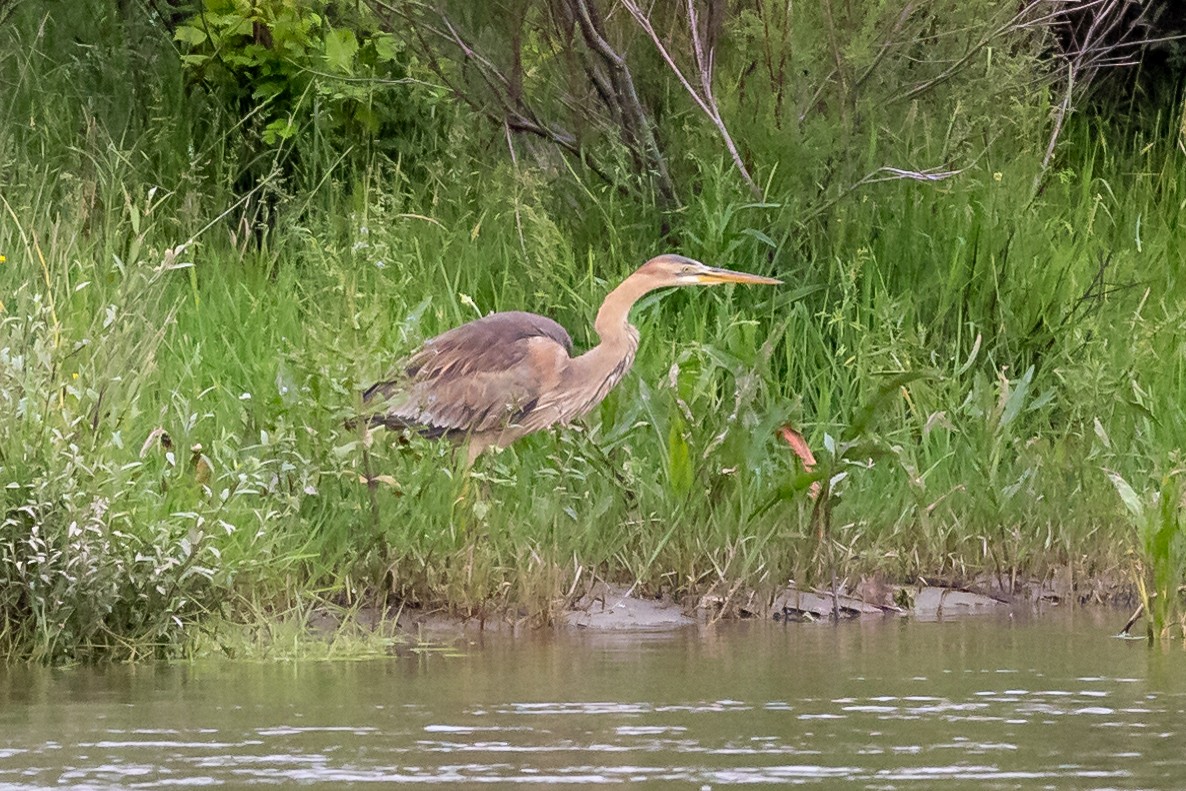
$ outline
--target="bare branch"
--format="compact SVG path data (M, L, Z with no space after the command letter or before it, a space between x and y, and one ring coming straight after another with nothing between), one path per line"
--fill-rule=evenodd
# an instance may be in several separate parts
M712 122L730 154L739 173L757 200L764 200L763 193L751 176L721 116L718 105L712 91L712 74L713 58L710 50L706 55L696 19L694 0L686 0L695 59L701 83L701 92L695 89L673 58L647 16L633 0L618 0L649 37L663 60L700 109Z
M889 166L882 166L864 176L841 190L830 199L821 203L799 218L800 223L805 223L812 219L821 215L849 195L867 185L891 181L910 180L924 182L936 182L945 180L963 174L971 165L957 170L944 170L937 168L913 170Z
M632 75L623 56L610 45L605 35L603 25L594 5L588 0L569 0L587 46L601 57L606 67L621 120L626 143L654 173L660 193L665 203L675 203L676 191L664 157L655 137L651 119L639 99Z
M916 9L916 3L907 3L902 10L871 63L864 72L854 83L853 90L859 90L862 86L877 69L896 43L895 39Z
M992 29L966 50L964 55L934 77L919 84L896 97L893 101L909 101L923 94L954 76L974 58L994 41L1006 33L1034 24L1034 20L1026 20L1038 5L1043 4L1043 0L1028 0L1017 13L1006 22Z
M1042 161L1041 171L1045 172L1053 156L1063 124L1071 108L1071 102L1075 87L1075 69L1068 65L1065 91L1063 100L1055 112L1054 124L1049 142ZM1040 173L1038 179L1042 178Z
M393 3L388 0L368 0L376 10L383 9L403 19L419 42L421 51L427 54L429 66L442 82L454 95L504 129L529 134L551 142L581 162L603 180L624 192L623 186L579 142L575 134L556 123L549 123L542 120L524 92L491 60L470 43L446 13L440 8L431 9L432 16L437 20L435 24L416 14L412 10L425 10L426 6L416 3ZM455 47L466 63L471 65L497 107L491 107L476 100L472 93L454 82L432 54L433 50L423 38L424 32Z
M511 23L509 50L510 65L505 68L495 62L495 53L487 54L449 15L443 3L429 3L412 0L366 0L376 10L381 9L404 22L401 32L414 40L434 72L456 96L505 130L529 134L548 140L581 161L622 192L628 191L621 181L612 177L610 169L598 164L576 134L554 119L544 119L539 93L523 85L526 73L521 62L526 5L519 5ZM615 129L634 162L635 171L653 182L663 205L674 205L676 192L649 113L641 101L625 57L610 43L595 0L550 0L541 6L564 41L561 54L583 71L589 93L562 91L548 109L567 108L577 123L587 123L592 115L597 126ZM461 82L436 60L443 48L447 58L465 66L471 77ZM609 115L600 115L589 106L590 94L601 100ZM388 20L388 28L394 32L399 28Z

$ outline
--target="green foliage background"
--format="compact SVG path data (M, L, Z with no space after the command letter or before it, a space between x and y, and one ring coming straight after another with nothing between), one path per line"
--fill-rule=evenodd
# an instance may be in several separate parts
M1003 34L1000 3L932 3L908 18L888 4L807 4L786 21L742 4L720 36L715 87L722 114L764 194L757 201L738 176L718 134L624 14L614 22L670 163L680 203L663 206L613 134L574 126L603 173L489 121L489 106L460 102L446 86L474 78L455 62L427 63L387 5L209 0L167 21L153 5L90 3L71 10L26 1L7 8L0 38L0 409L0 653L45 661L232 650L225 623L267 623L327 603L349 607L379 596L481 616L506 612L544 622L596 576L690 598L714 592L732 608L791 579L812 585L827 567L796 461L776 432L789 422L826 453L890 377L909 372L867 435L875 462L845 461L829 537L844 574L965 581L1071 577L1086 598L1131 579L1173 600L1182 568L1176 485L1185 432L1181 104L1072 115L1044 165L1058 101L1045 31L1031 27ZM640 262L670 248L710 263L780 275L788 285L772 290L688 290L645 301L634 313L645 339L634 371L582 428L530 437L479 464L467 491L447 446L380 436L369 450L344 426L363 388L428 336L492 310L527 309L556 317L587 347L599 299ZM522 92L564 120L556 43L537 36L525 45ZM498 19L463 18L475 36L497 40ZM390 477L374 490L357 482L366 472Z

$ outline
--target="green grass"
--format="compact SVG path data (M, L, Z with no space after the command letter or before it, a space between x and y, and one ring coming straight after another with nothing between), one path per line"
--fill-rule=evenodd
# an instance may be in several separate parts
M1011 580L1063 570L1080 579L1144 578L1151 562L1170 568L1155 579L1171 599L1178 555L1133 530L1109 474L1146 493L1180 465L1186 368L1180 223L1186 176L1172 118L1132 132L1076 120L1040 193L1032 190L1045 137L1021 138L959 177L936 185L897 181L867 186L807 220L795 215L800 199L746 204L722 163L704 166L699 196L670 221L681 252L720 265L781 275L783 289L688 289L646 300L633 314L644 338L634 371L581 427L536 435L480 460L466 489L449 446L380 434L368 452L342 422L358 409L357 393L428 336L495 309L532 309L562 321L582 348L594 341L590 321L606 291L648 257L664 249L656 210L569 175L561 186L532 171L462 153L413 184L393 162L344 164L307 189L291 174L268 184L278 221L248 237L238 219L256 216L231 194L236 155L215 118L198 122L168 73L130 119L90 100L79 73L122 66L51 58L47 44L10 50L4 68L18 87L1 117L0 320L0 655L50 661L244 650L225 624L279 622L322 601L348 608L378 599L546 622L594 576L687 597L769 590L790 580L826 585L831 557L851 581L879 571L894 579ZM819 541L793 455L776 434L789 421L819 450L844 438L881 386L908 372L861 435L877 455L835 458L830 548ZM368 471L396 481L371 490L357 481ZM171 451L148 439L157 427L169 433ZM213 467L207 479L194 471L199 455ZM584 209L573 212L570 195L585 190Z

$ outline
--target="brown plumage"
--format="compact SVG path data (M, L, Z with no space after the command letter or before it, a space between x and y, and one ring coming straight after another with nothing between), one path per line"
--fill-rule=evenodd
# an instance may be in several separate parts
M728 283L780 284L779 280L711 267L678 255L662 255L647 262L607 296L594 321L601 343L579 356L571 357L572 340L563 327L546 317L524 312L498 312L450 330L431 339L405 361L394 378L371 385L362 395L365 406L384 401L382 411L368 417L369 425L414 430L428 437L468 441L467 466L487 447L505 447L521 436L558 424L566 424L590 412L628 372L639 344L639 331L628 322L629 311L639 298L655 289L671 286Z

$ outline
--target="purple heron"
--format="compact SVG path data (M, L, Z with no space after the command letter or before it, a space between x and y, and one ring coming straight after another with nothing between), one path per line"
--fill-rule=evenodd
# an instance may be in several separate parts
M364 407L383 402L367 419L368 425L412 430L430 438L443 437L467 443L466 468L487 448L507 446L521 436L559 424L566 424L590 412L625 375L634 361L640 335L627 316L638 298L663 287L730 283L781 284L777 279L708 266L680 255L666 254L651 259L610 292L599 309L593 326L601 342L583 354L571 357L572 341L567 331L552 319L526 312L498 312L467 323L432 338L406 360L393 378L374 384L363 393Z

